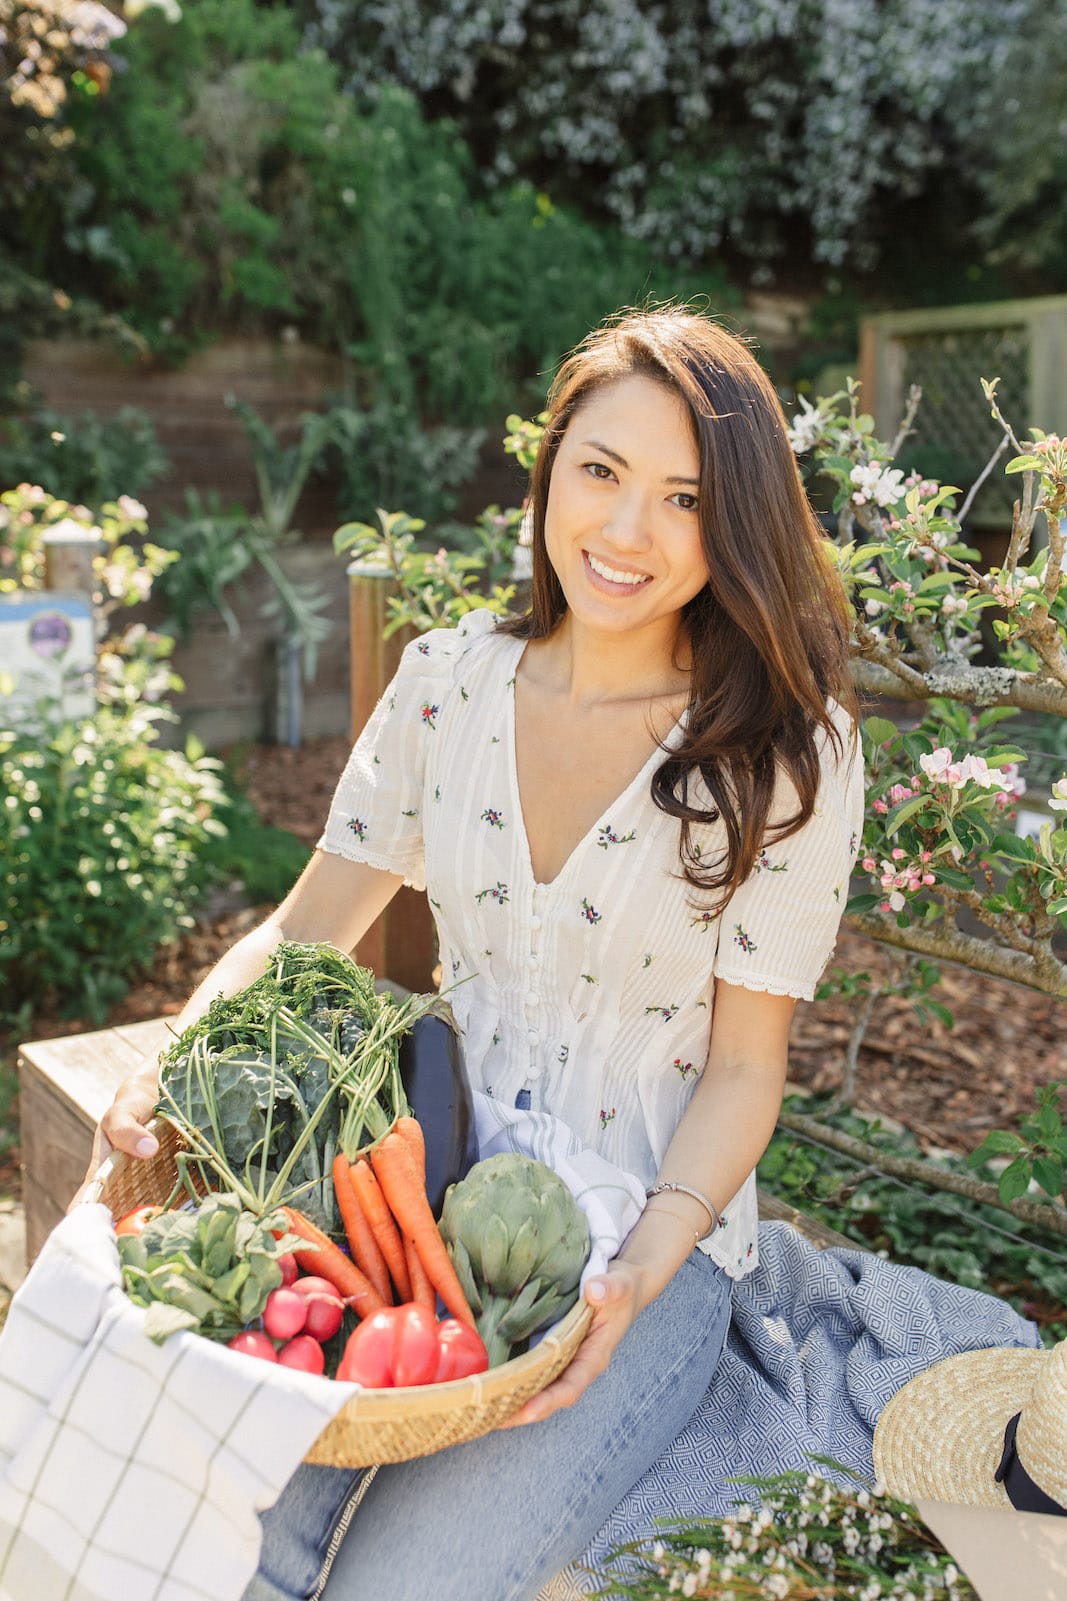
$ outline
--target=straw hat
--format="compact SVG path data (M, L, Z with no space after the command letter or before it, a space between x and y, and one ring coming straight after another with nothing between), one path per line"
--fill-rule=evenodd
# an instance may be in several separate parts
M1067 1515L1067 1339L1050 1350L1008 1348L975 1351L948 1358L916 1376L892 1397L876 1424L873 1452L876 1477L897 1497Z

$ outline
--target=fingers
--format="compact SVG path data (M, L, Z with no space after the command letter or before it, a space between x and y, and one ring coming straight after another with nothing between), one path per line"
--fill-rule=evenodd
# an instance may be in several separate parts
M146 1158L155 1155L158 1150L158 1142L146 1126L151 1117L158 1099L158 1083L154 1076L139 1074L127 1080L119 1087L112 1105L101 1120L99 1135L101 1142L100 1161L114 1148L132 1156Z

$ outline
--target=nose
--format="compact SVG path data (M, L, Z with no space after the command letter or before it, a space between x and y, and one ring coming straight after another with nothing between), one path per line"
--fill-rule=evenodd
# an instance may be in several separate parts
M618 494L613 501L610 518L604 524L603 533L606 540L613 548L621 552L640 552L648 549L651 544L650 524L651 512L645 497L635 490Z

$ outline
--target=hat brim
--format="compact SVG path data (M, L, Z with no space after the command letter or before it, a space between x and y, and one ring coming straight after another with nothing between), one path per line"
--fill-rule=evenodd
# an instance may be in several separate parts
M933 1501L994 1507L1010 1507L1007 1492L993 1477L1003 1451L1004 1431L1010 1418L1027 1404L1050 1353L1044 1350L1000 1348L964 1353L937 1363L908 1382L892 1397L876 1423L873 1451L876 1477L891 1495L912 1502L918 1497Z

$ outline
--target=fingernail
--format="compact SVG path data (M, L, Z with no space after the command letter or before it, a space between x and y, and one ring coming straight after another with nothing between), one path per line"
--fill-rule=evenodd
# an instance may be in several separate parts
M602 1282L594 1281L587 1285L586 1290L586 1294L589 1299L596 1301L601 1301L605 1299L606 1295L606 1287Z
M157 1153L158 1147L158 1143L156 1139L150 1135L146 1135L137 1141L135 1148L135 1154L144 1157L149 1157Z

